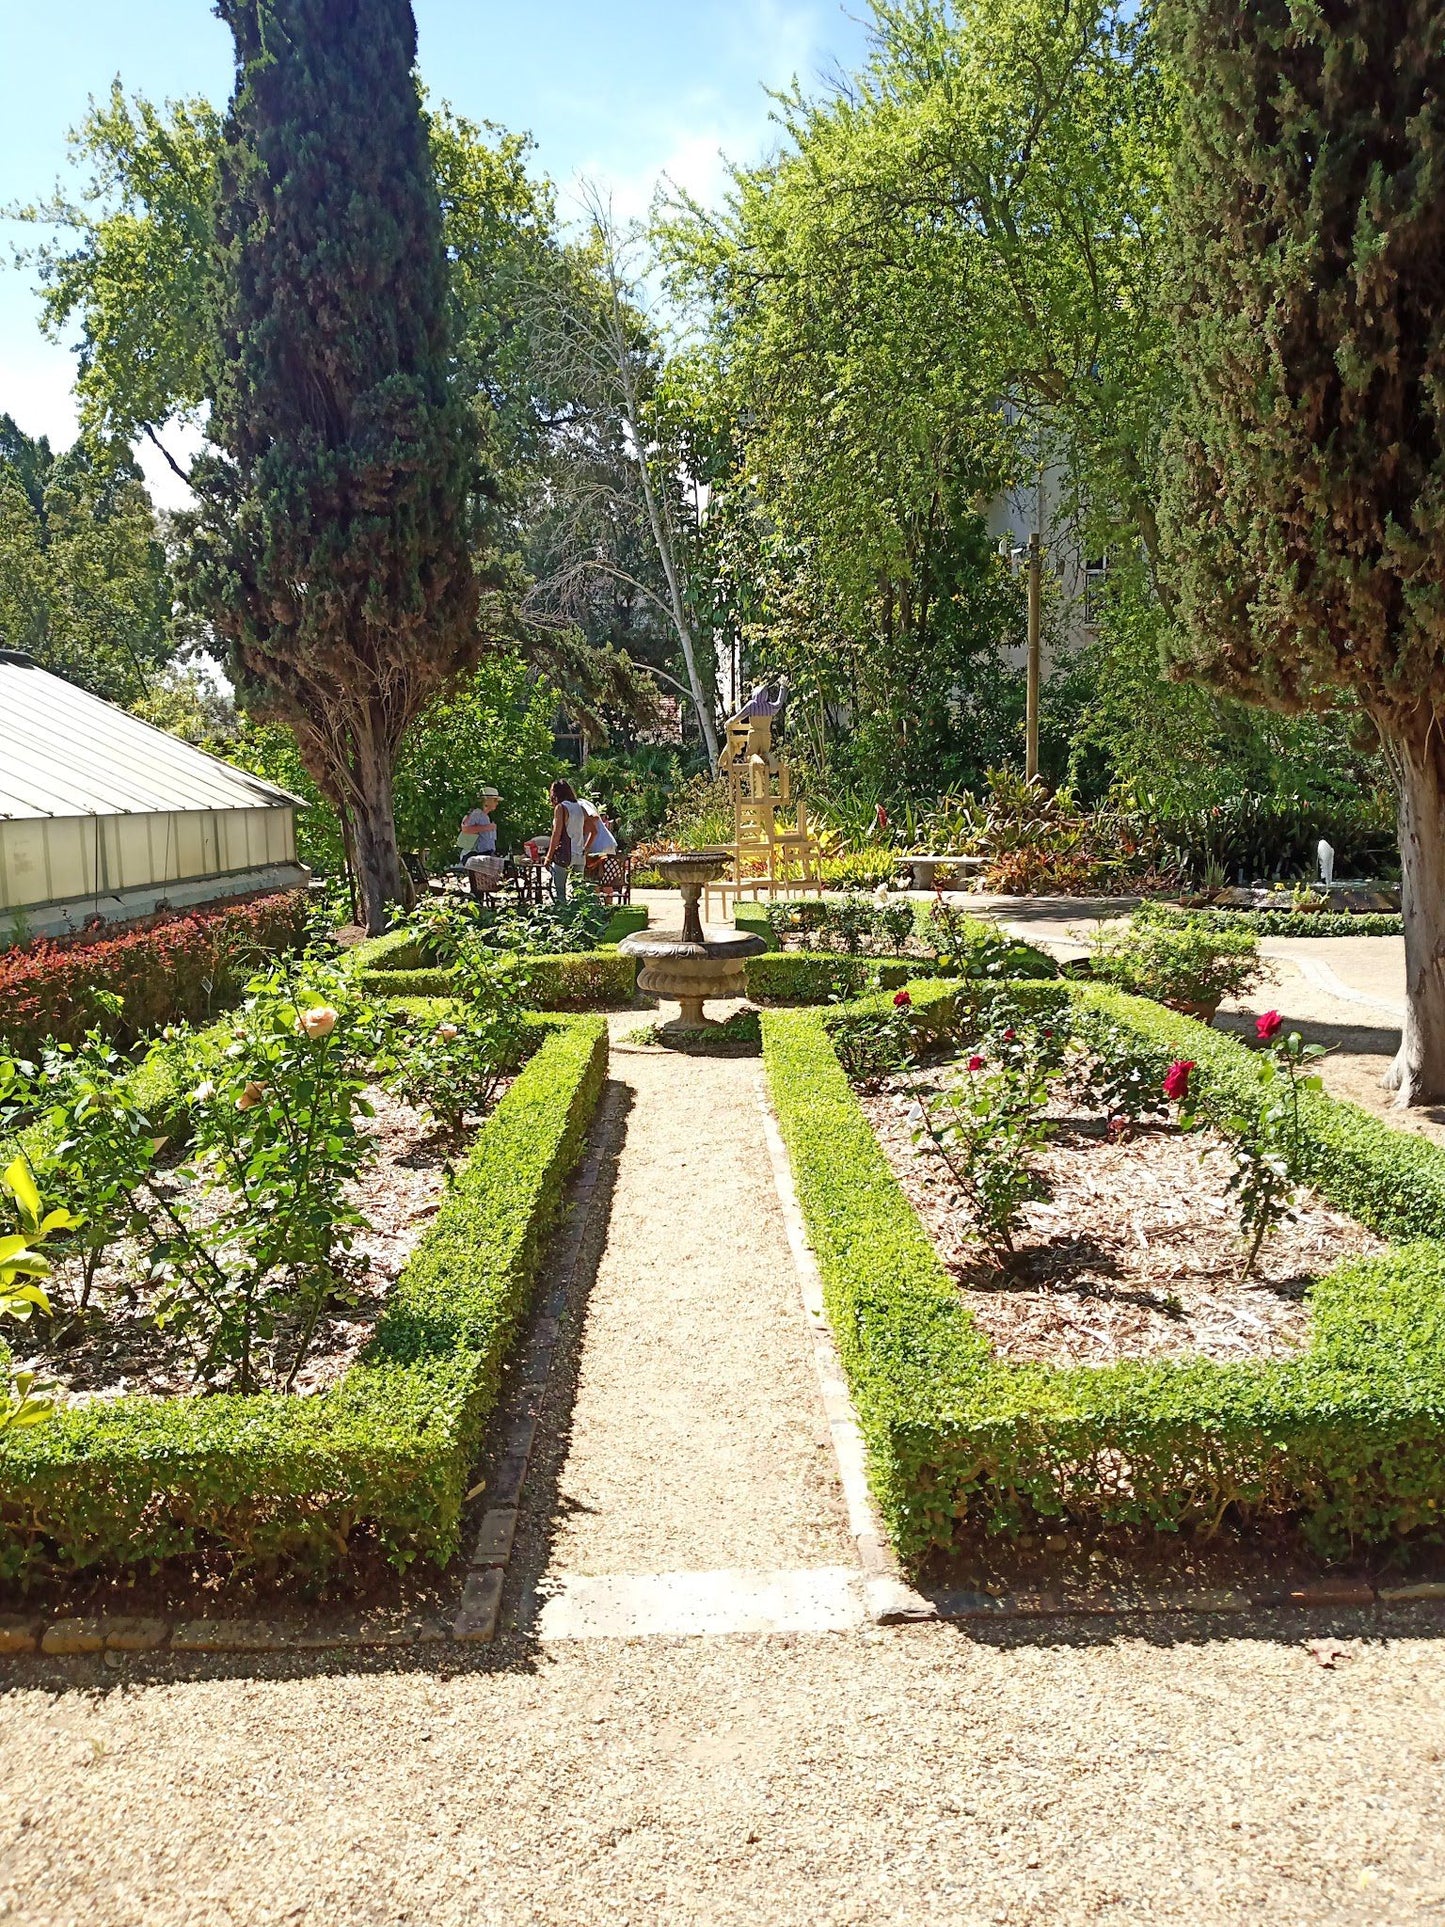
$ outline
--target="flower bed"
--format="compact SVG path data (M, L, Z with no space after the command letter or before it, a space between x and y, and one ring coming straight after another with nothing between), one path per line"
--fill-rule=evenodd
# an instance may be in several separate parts
M178 1398L127 1398L60 1411L44 1425L6 1435L0 1446L0 1570L9 1576L111 1565L139 1567L211 1547L255 1561L293 1560L321 1567L346 1551L350 1535L363 1529L397 1566L421 1556L442 1563L455 1552L463 1495L509 1349L525 1313L542 1248L607 1072L606 1030L600 1019L527 1019L544 1040L483 1127L453 1187L403 1270L363 1354L336 1384L310 1397L271 1393ZM179 1124L187 1101L178 1079L168 1094L156 1088L164 1068L151 1066L152 1101L168 1100Z
M132 1038L170 1022L196 1022L229 1007L260 960L296 947L305 931L305 892L293 891L169 920L98 941L40 942L0 953L0 1050L19 1056L33 1056L47 1040L75 1043L96 1023L114 1038ZM119 1011L107 1009L97 992L120 998Z
M1321 1546L1376 1541L1436 1527L1445 1490L1445 1152L1315 1092L1302 1101L1305 1176L1323 1198L1393 1245L1381 1255L1348 1262L1312 1288L1310 1346L1294 1358L1222 1363L1198 1358L1067 1366L1003 1361L960 1297L889 1165L841 1065L830 1027L889 1022L890 998L847 1011L767 1012L762 1026L769 1082L824 1284L825 1301L868 1444L871 1483L892 1536L910 1559L951 1547L968 1527L1012 1536L1048 1519L1169 1531L1235 1517L1293 1519ZM1261 1101L1256 1064L1237 1041L1144 1001L1093 985L970 986L937 982L912 986L914 1030L941 1038L956 1034L961 1018L1006 994L1016 1007L1058 1011L1061 997L1122 1027L1160 1078L1172 1060L1193 1059L1200 1114L1218 1124Z

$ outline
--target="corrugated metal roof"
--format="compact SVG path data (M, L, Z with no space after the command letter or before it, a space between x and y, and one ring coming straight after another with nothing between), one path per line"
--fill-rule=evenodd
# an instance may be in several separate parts
M0 818L39 818L272 807L299 801L286 792L228 764L41 669L18 653L0 651Z

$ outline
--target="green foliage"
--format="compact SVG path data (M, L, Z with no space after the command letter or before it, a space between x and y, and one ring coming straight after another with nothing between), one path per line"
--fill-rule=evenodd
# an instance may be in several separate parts
M1445 1496L1445 1244L1445 1152L1317 1093L1301 1096L1302 1160L1308 1182L1384 1236L1412 1240L1379 1258L1345 1265L1312 1288L1313 1344L1299 1359L1243 1364L1127 1362L1103 1368L1003 1364L964 1308L851 1092L820 1011L765 1014L764 1059L829 1311L868 1447L870 1481L899 1549L911 1559L952 1545L965 1527L1012 1534L1046 1519L1171 1530L1213 1526L1231 1509L1240 1519L1295 1518L1318 1544L1336 1548L1436 1528ZM1164 1059L1197 1059L1202 1110L1217 1121L1259 1099L1256 1062L1236 1041L1154 1005L1094 986L1036 985L1018 991L1025 1004L1048 994L1110 1018ZM959 985L912 985L916 1022L957 1023Z
M1050 1135L1047 1113L1050 1073L1057 1068L1058 1053L1052 1047L1053 1034L1026 1024L1021 1030L1009 1024L995 1040L987 1057L979 1050L968 1056L961 1078L939 1091L925 1091L916 1078L910 1079L912 1135L916 1146L925 1144L941 1160L968 1205L978 1235L997 1264L1007 1270L1014 1254L1013 1240L1023 1206L1043 1194L1033 1160Z
M8 417L0 417L0 635L4 646L28 653L43 667L108 700L125 705L141 700L175 647L169 569L156 518L141 473L123 446L81 443L54 459L47 444L29 442Z
M1146 11L1062 0L967 0L947 6L879 0L867 66L810 101L795 93L781 101L782 150L757 169L736 173L734 203L722 218L694 209L667 236L678 275L711 320L703 382L736 423L737 453L726 472L709 476L714 500L751 506L752 575L761 590L746 631L755 661L788 668L814 765L900 793L971 784L1021 745L1021 691L1004 653L1022 631L1022 587L1000 564L976 508L1010 484L1027 484L1042 451L1060 449L1069 502L1098 554L1117 532L1152 537L1152 460L1171 383L1169 334L1157 293L1172 112Z
M774 953L749 956L744 965L748 999L759 1004L819 1004L855 998L871 989L901 985L918 964L905 958L889 960L804 952Z
M542 1250L607 1072L606 1027L595 1018L543 1026L545 1041L486 1123L462 1171L391 1295L372 1344L336 1387L306 1399L275 1393L182 1399L124 1399L61 1412L49 1426L7 1438L0 1448L0 1566L9 1574L84 1570L104 1564L141 1567L209 1545L251 1561L288 1561L323 1567L345 1553L350 1535L366 1530L397 1566L421 1556L443 1564L456 1553L461 1507L486 1420L496 1401L505 1364L527 1309Z
M343 1197L343 1187L375 1153L375 1140L356 1126L373 1112L363 1090L389 1064L388 1024L359 991L351 973L303 956L253 981L232 1026L232 1042L190 1097L191 1146L181 1174L195 1188L174 1198L151 1184L133 1198L144 1218L152 1280L161 1285L156 1321L174 1327L193 1349L198 1380L210 1387L228 1376L241 1394L255 1389L261 1378L263 1346L274 1382L291 1390L327 1306L352 1303L363 1264L352 1255L355 1234L367 1221Z
M658 745L645 745L627 752L613 751L588 756L576 781L577 793L596 802L608 819L620 843L626 850L657 837L672 807L673 796L683 783L682 765L677 751Z
M395 1066L388 1086L408 1101L433 1113L454 1145L461 1140L468 1117L484 1117L504 1077L519 1065L527 1033L518 1003L515 975L510 967L471 954L455 977L455 1005L440 1019L429 1017L406 1020L395 1042Z
M477 803L484 783L499 789L502 800L495 814L499 851L511 851L551 822L548 786L562 770L553 750L553 724L559 701L555 688L535 677L515 652L488 654L458 692L432 703L409 727L403 739L396 773L396 818L398 838L404 848L430 851L433 866L454 861L461 818Z
M1150 915L1157 923L1182 927L1195 920L1212 929L1244 929L1258 936L1289 937L1400 936L1403 918L1397 913L1321 913L1303 914L1290 911L1212 910L1190 911L1165 904L1151 905Z
M45 1247L77 1223L69 1210L46 1208L28 1159L17 1155L0 1175L0 1316L23 1324L37 1311L48 1317L52 1308L43 1283L51 1270ZM32 1427L49 1417L53 1408L49 1387L30 1371L16 1372L10 1368L8 1349L0 1346L5 1374L0 1415L0 1439L16 1428ZM0 1114L13 1091L17 1068L12 1060L0 1058Z
M1278 1013L1269 1013L1255 1024L1262 1040L1271 1043L1271 1048L1257 1058L1260 1100L1246 1112L1226 1120L1235 1166L1229 1187L1237 1198L1244 1230L1254 1234L1242 1275L1248 1278L1266 1238L1278 1224L1289 1220L1303 1167L1302 1096L1323 1092L1323 1081L1305 1068L1326 1053L1321 1045L1305 1045L1298 1031L1271 1042L1270 1022L1279 1029Z
M1233 693L1291 711L1330 708L1343 692L1366 712L1395 778L1407 956L1405 1025L1393 1075L1404 1104L1445 1095L1445 989L1436 970L1445 895L1445 755L1439 728L1445 647L1445 549L1440 540L1445 437L1439 373L1445 354L1445 203L1438 189L1445 139L1438 103L1445 84L1445 50L1436 9L1424 1L1366 0L1342 13L1275 0L1170 0L1163 13L1182 86L1178 193L1179 349L1184 391L1174 426L1167 505L1179 591L1181 668Z
M257 714L292 725L305 763L350 826L369 930L381 932L386 904L405 897L393 823L393 772L405 727L480 654L477 582L469 549L468 498L477 474L464 402L449 386L447 275L436 186L414 74L415 24L404 0L370 0L338 18L319 0L272 0L263 12L243 0L222 0L220 11L235 36L238 76L218 155L214 234L214 359L208 454L193 471L201 506L189 522L188 595L228 647L243 699Z
M1244 996L1258 982L1264 970L1253 931L1209 924L1197 919L1178 924L1154 918L1146 905L1124 927L1102 926L1091 941L1090 966L1094 976L1134 995L1149 997L1176 1006L1189 1006L1212 1013L1222 998Z

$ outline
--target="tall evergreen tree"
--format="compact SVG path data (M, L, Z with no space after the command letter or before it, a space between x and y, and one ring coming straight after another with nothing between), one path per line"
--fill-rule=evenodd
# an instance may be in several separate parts
M191 578L196 602L230 645L241 698L256 714L289 722L320 788L341 811L350 833L371 931L382 928L387 903L406 895L393 820L393 778L400 736L430 697L478 657L477 586L467 537L477 438L464 404L448 390L446 275L439 204L414 72L416 33L410 0L217 0L236 42L237 73L218 170L213 279L216 360L209 434L215 450L199 462Z
M1168 516L1180 569L1185 668L1233 692L1287 709L1323 709L1351 690L1375 723L1396 777L1404 889L1408 1004L1401 1049L1390 1078L1404 1104L1445 1096L1445 12L1437 0L1165 0L1164 15L1181 81L1182 140L1178 186L1185 394L1178 422Z

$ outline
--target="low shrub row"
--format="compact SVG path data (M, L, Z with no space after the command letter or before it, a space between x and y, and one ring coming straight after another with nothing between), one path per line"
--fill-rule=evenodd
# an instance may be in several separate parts
M1151 905L1151 914L1162 922L1180 926L1196 924L1223 930L1249 930L1257 936L1318 938L1346 936L1394 936L1403 935L1403 916L1398 912L1371 912L1351 913L1213 909L1191 910L1168 904Z
M110 1564L136 1567L214 1547L254 1562L292 1561L322 1567L344 1552L361 1529L399 1566L421 1556L442 1563L456 1551L462 1499L508 1351L528 1306L540 1254L606 1075L606 1025L594 1018L532 1021L546 1037L483 1127L466 1164L399 1280L368 1349L332 1389L306 1398L277 1393L165 1399L125 1398L64 1410L42 1427L7 1433L0 1445L0 1571L10 1578Z
M305 933L306 893L294 890L168 920L97 941L40 942L0 952L0 1050L19 1057L33 1056L47 1039L75 1044L94 1025L118 1041L128 1041L171 1022L199 1022L231 1005L261 961L297 946ZM113 1013L96 993L120 998L120 1009Z
M967 1311L895 1178L841 1066L829 1028L885 1016L891 998L841 1009L766 1012L762 1030L769 1082L822 1275L829 1314L868 1443L871 1484L899 1550L912 1559L952 1546L966 1527L1013 1534L1050 1519L1169 1530L1215 1524L1226 1514L1294 1518L1324 1548L1381 1540L1437 1526L1445 1493L1445 1152L1321 1094L1306 1098L1303 1120L1310 1180L1326 1198L1398 1244L1380 1258L1345 1265L1312 1289L1313 1335L1308 1351L1288 1360L1222 1364L1201 1360L1068 1368L1002 1362ZM935 982L911 985L913 1026L936 1035L964 1033L980 1004L1008 996L1019 1009L1055 1010L1065 996L1081 1016L1105 1016L1163 1062L1193 1059L1200 1107L1217 1120L1260 1098L1250 1054L1234 1039L1144 1001L1092 984L1004 986Z
M523 997L533 1008L544 1011L591 1010L628 1005L636 994L637 960L613 949L548 956L523 956L516 959ZM456 975L450 967L422 968L363 969L361 982L372 995L385 998L446 997L455 993Z

